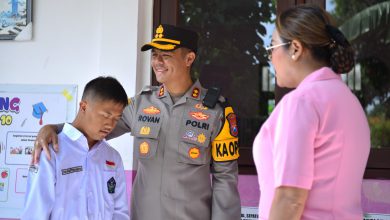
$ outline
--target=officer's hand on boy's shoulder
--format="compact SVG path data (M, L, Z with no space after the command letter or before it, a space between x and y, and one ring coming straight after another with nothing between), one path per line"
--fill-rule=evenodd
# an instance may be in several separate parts
M34 143L34 149L32 155L32 164L36 164L39 163L40 156L42 149L43 149L48 160L52 159L51 158L49 146L49 144L53 144L54 151L58 152L58 136L56 132L56 126L54 125L44 125L39 131L36 139Z

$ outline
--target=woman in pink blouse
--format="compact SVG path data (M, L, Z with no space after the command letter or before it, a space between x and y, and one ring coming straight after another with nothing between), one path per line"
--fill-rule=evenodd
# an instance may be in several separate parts
M363 176L370 149L370 136L369 128L365 114L359 102L337 73L349 72L353 67L353 52L351 46L340 31L332 25L327 13L321 8L311 5L301 5L283 12L276 20L276 29L273 34L271 47L266 48L276 72L277 82L280 87L297 88L283 97L261 129L254 142L253 152L258 174L261 193L259 208L260 219L284 219L288 220L299 219L317 219L324 220L331 219L350 220L357 219L361 220L363 216L361 206L361 188Z

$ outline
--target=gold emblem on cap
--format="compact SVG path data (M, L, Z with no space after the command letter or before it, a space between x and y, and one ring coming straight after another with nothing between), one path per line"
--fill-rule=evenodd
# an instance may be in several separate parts
M164 30L162 26L163 25L159 25L157 29L156 30L155 38L162 38L163 36L163 32Z

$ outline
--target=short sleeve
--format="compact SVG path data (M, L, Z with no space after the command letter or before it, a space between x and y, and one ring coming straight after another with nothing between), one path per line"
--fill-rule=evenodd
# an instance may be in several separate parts
M314 142L318 130L319 118L314 105L311 101L303 96L296 97L291 94L282 99L278 120L276 125L273 150L275 179L275 188L281 186L289 186L307 189L310 189L312 185L314 173Z

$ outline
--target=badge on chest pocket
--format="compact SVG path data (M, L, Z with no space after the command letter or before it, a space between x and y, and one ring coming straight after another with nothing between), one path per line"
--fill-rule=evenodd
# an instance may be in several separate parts
M116 182L114 178L115 177L111 177L107 182L107 185L108 193L113 194L115 193L116 183Z

